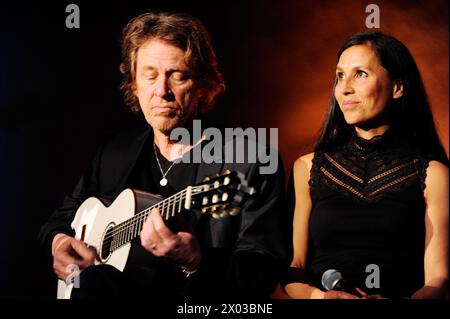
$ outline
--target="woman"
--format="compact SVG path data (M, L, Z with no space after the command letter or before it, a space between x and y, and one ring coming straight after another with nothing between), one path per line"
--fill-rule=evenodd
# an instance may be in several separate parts
M448 159L436 132L430 108L418 69L408 49L395 38L379 33L368 32L354 35L344 43L338 54L334 91L320 138L313 153L302 156L294 164L295 207L293 233L294 256L291 265L291 274L300 274L283 287L291 298L389 298L437 298L448 297ZM329 269L339 270L348 287L355 287L357 292L331 290L325 291L321 284L321 276Z

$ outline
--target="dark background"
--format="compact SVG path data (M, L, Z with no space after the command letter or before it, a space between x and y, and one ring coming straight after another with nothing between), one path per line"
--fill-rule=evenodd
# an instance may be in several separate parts
M111 131L134 120L124 107L119 90L120 37L122 29L129 19L147 10L188 12L201 19L210 31L227 87L210 118L227 127L277 127L279 131L279 147L288 173L296 157L310 151L324 116L333 81L337 50L342 42L352 34L366 29L365 25L367 1L316 1L276 0L270 1L142 1L110 2L62 1L58 4L18 2L0 4L0 287L0 298L54 298L56 282L38 254L36 238L39 228L75 184L101 140ZM409 47L418 64L428 91L440 134L448 153L448 1L406 1L376 1L381 9L381 30L397 37ZM71 3L79 4L81 14L81 29L67 29L65 7Z

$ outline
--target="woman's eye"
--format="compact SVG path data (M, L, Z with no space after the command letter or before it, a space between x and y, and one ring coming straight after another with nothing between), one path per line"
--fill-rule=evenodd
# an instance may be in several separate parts
M342 80L344 76L345 75L341 72L338 72L336 75L336 76L338 80Z
M356 76L359 77L360 77L364 78L368 76L368 74L364 71L360 70L356 72Z

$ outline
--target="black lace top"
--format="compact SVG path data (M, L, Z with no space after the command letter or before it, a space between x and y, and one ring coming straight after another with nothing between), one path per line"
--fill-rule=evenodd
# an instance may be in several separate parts
M319 288L321 274L328 269L336 269L340 271L347 282L370 293L381 293L389 297L408 297L423 285L424 277L423 263L424 253L425 226L424 221L425 203L423 193L428 162L416 151L387 132L370 140L365 140L355 135L344 145L331 151L320 151L315 153L311 170L310 189L313 206L310 221L308 266Z

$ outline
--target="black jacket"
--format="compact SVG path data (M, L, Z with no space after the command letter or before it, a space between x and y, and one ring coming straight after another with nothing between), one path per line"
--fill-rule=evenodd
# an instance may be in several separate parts
M288 239L286 235L289 231L290 224L284 208L284 173L281 158L278 157L278 169L274 174L264 175L259 174L260 163L200 163L195 181L200 182L204 177L220 173L227 169L243 172L250 185L256 188L257 195L246 202L240 214L226 219L215 219L208 215L202 215L196 230L202 248L203 258L198 271L194 276L189 277L186 294L196 298L240 297L263 298L268 297L273 290L278 279L279 270L288 263ZM126 186L131 171L146 141L153 138L153 130L148 127L125 132L108 138L98 150L86 172L81 178L72 193L66 196L61 206L51 216L39 233L39 240L44 251L50 259L51 244L55 234L59 233L74 234L70 226L77 209L86 198L94 196L112 202ZM223 141L223 154L225 154L225 146L228 141Z

